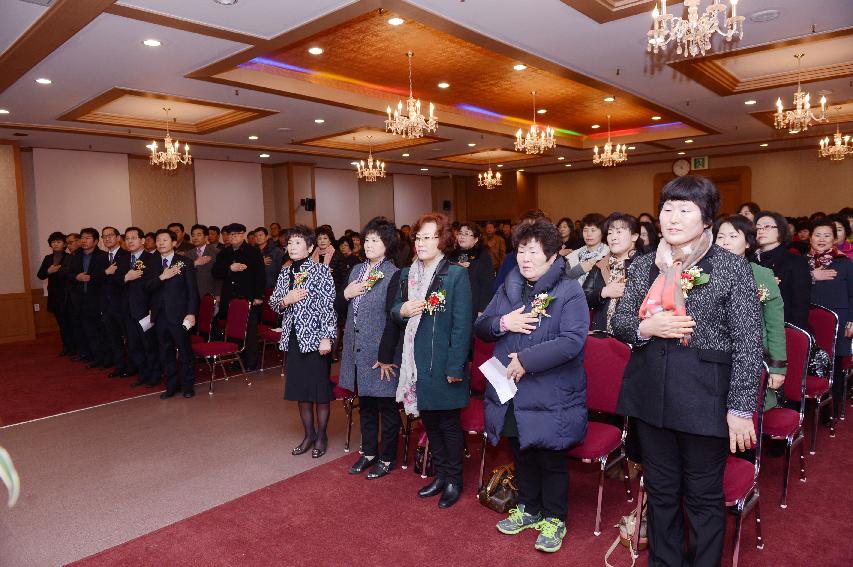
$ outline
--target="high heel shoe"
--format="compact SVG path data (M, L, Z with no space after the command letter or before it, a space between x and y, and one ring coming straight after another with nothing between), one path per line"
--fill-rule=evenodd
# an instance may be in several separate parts
M319 458L326 454L327 448L328 439L325 435L321 437L318 437L316 446L312 452L312 458ZM321 440L322 442L322 449L321 446Z
M313 447L317 439L316 436L311 436L305 438L301 444L297 447L293 449L291 453L295 456L303 454Z

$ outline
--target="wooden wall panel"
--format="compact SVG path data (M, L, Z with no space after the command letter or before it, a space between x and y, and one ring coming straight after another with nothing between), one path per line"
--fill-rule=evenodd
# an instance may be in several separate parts
M0 295L0 319L3 323L0 327L0 343L4 343L35 339L30 295L26 293L10 293Z
M38 336L45 333L58 332L59 329L53 314L47 311L47 298L44 293L44 290L40 288L31 289L30 295L31 297L30 305L39 305L39 311L34 311L35 332Z

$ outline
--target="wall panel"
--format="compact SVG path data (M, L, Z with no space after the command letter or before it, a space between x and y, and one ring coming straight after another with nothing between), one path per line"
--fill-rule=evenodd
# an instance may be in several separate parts
M358 200L360 218L359 231L372 219L378 216L383 216L389 219L394 219L394 187L393 176L388 176L369 183L362 180L359 181L359 202Z
M232 222L239 222L251 229L264 224L264 208L261 166L257 164L206 160L194 160L195 174L196 204L199 220L202 224L222 226Z
M132 224L148 232L167 227L169 223L178 222L183 224L187 233L197 220L194 173L193 166L181 166L173 172L167 172L158 167L151 166L147 158L129 157L128 162L131 214ZM127 226L117 226L119 231L123 231Z
M318 225L330 224L336 236L342 235L346 229L360 230L359 185L355 171L317 168L314 171L315 181L315 191L317 203L317 209L316 213Z
M393 174L394 200L394 218L397 225L413 224L419 216L432 210L431 176L414 175Z

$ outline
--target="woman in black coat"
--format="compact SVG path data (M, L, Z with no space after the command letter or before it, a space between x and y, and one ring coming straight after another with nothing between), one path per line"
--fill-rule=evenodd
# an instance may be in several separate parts
M492 297L495 275L491 253L488 247L480 241L481 233L479 226L472 222L461 223L456 237L457 247L449 256L449 261L467 269L472 295L473 318L475 318L484 311Z
M722 480L728 451L748 450L757 441L752 416L758 405L758 391L762 360L762 316L755 279L747 261L713 244L710 228L719 208L719 192L712 182L701 177L683 176L668 183L660 193L660 219L663 238L656 252L635 259L630 267L626 289L611 323L617 338L633 345L617 406L619 413L633 418L641 447L648 500L650 565L719 565L723 549L726 515ZM684 507L690 523L689 545L685 554Z
M792 253L788 249L790 238L788 234L788 223L784 216L774 212L764 211L758 214L755 220L759 250L757 256L759 265L772 269L778 282L784 305L785 321L803 329L807 329L811 287L811 280L808 264L804 258Z
M70 356L76 354L76 346L71 313L67 300L67 277L72 256L65 251L66 246L65 235L60 232L53 232L48 239L48 243L53 252L45 256L36 276L41 280L47 280L47 310L53 314L59 327L63 348L58 356Z

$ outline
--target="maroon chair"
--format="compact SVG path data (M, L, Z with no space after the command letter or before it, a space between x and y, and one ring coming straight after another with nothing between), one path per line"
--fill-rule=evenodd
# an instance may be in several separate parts
M615 416L617 403L625 368L630 357L630 348L625 344L610 336L589 335L584 350L584 367L587 377L587 405L589 410ZM594 535L600 535L602 503L606 470L620 463L623 467L624 482L628 501L633 502L630 483L627 457L625 451L624 440L627 433L627 422L623 419L623 428L596 421L589 421L586 435L581 443L571 448L568 452L569 457L587 463L597 462L600 464L597 506ZM617 456L611 460L611 456L618 451Z
M245 341L251 304L248 300L234 299L229 303L228 312L225 328L225 341L211 341L204 343L197 343L192 346L195 356L204 358L212 369L209 394L213 395L213 383L215 379L216 365L221 365L225 379L230 378L225 367L225 363L238 362L243 375L247 374L240 355L245 348Z
M816 444L817 430L819 426L821 409L825 406L829 406L830 418L830 437L835 437L835 424L834 405L832 401L832 388L834 376L834 361L836 340L839 330L839 322L837 314L829 309L820 305L812 304L809 310L808 320L809 330L813 336L816 344L829 355L830 364L827 378L812 376L807 376L807 381L805 398L813 401L814 411L813 427L811 433L810 454L814 455L816 451Z
M483 485L483 481L487 443L487 437L485 426L484 402L483 398L487 385L487 380L484 374L479 370L479 366L493 357L495 343L488 343L475 337L473 341L473 352L470 370L470 388L471 396L468 404L461 412L460 418L463 430L471 435L479 435L482 439L481 455L478 482L478 493Z
M756 525L756 546L760 551L764 547L761 529L758 480L761 462L762 431L764 408L764 394L767 382L769 371L765 366L762 370L758 388L757 411L753 412L753 420L756 432L755 459L754 464L745 459L729 454L725 465L723 483L724 498L726 506L732 507L736 517L732 563L732 567L738 567L740 540L743 518L754 509Z
M353 415L354 409L358 407L357 393L339 386L339 375L331 375L330 380L334 383L333 392L335 399L343 402L347 419L347 423L345 447L345 451L347 454L350 450L351 433L353 422Z
M786 322L785 334L787 357L787 373L783 388L786 401L799 404L799 410L783 407L776 407L766 411L763 420L763 434L771 439L785 441L786 445L782 495L779 507L787 508L787 496L789 483L790 463L793 449L800 444L800 482L806 482L805 463L804 423L806 404L805 392L807 383L808 358L812 348L812 338L806 331Z
M190 337L193 344L205 342L210 340L213 322L216 300L214 296L210 294L206 294L200 299L199 311L196 328L197 332Z
M265 297L257 332L260 343L260 352L261 356L260 363L260 370L266 370L265 364L265 354L268 345L279 345L283 331L275 329L280 329L281 321L281 316L272 309L269 305L269 297ZM282 369L282 375L284 375L283 368Z
M849 392L848 387L849 377L851 373L851 362L853 358L849 355L841 358L841 369L844 382L842 402L841 405L841 412L839 419L843 421L846 419L846 409Z

